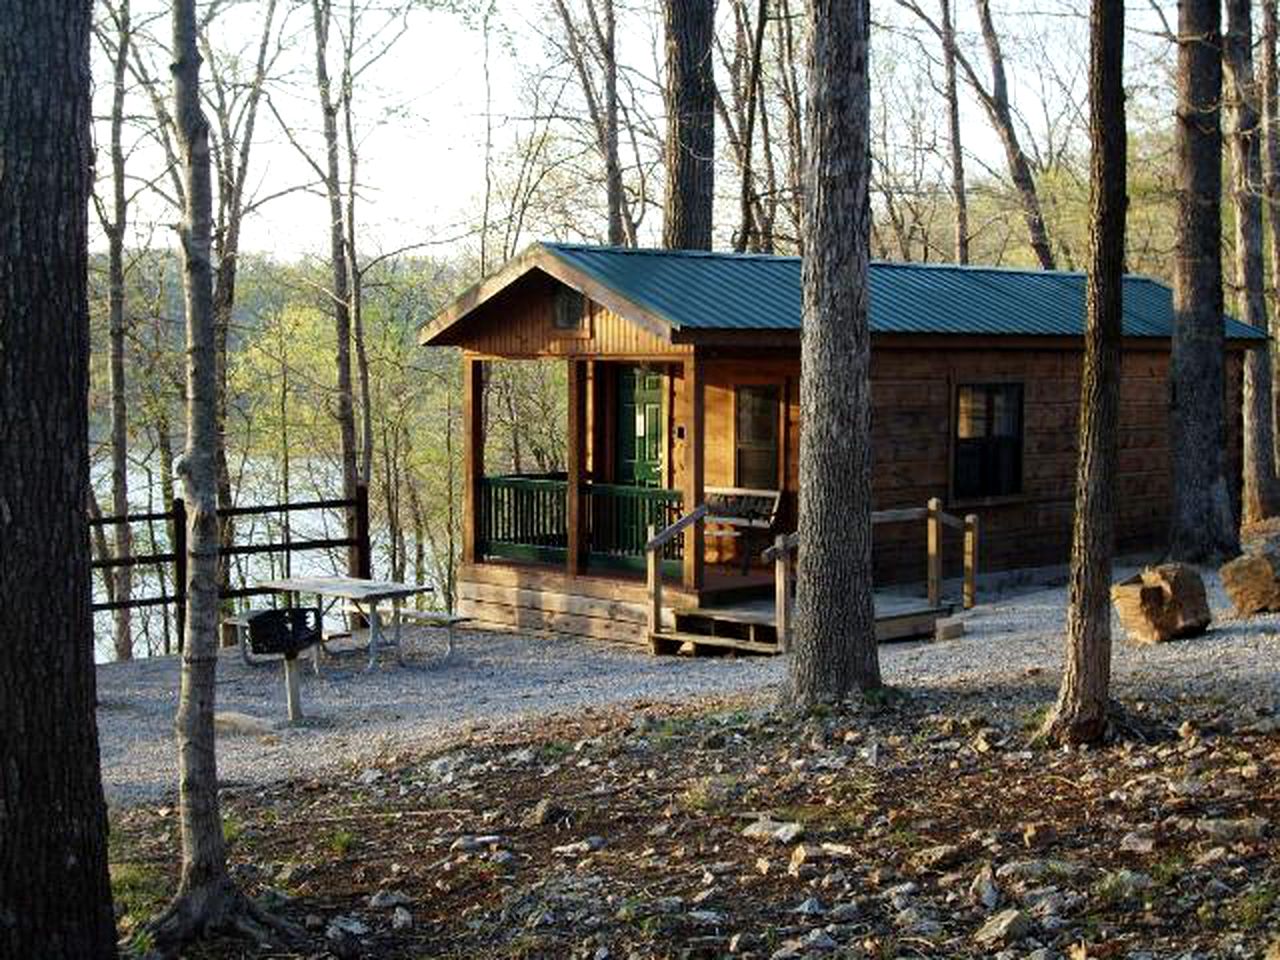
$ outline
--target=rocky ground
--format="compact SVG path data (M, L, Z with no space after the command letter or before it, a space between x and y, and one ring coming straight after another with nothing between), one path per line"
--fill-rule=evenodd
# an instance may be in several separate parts
M235 876L247 890L306 929L308 938L289 952L237 942L204 944L196 956L390 957L843 957L1174 958L1280 957L1280 864L1279 721L1272 702L1194 686L1162 693L1132 683L1123 693L1127 723L1106 749L1066 752L1033 748L1029 737L1054 693L1055 679L1032 665L996 684L988 678L905 687L867 703L800 718L740 696L682 707L661 704L591 709L463 738L441 752L389 752L330 774L224 790L223 807ZM115 812L112 866L123 933L128 935L170 889L176 873L177 821L171 805L152 803Z

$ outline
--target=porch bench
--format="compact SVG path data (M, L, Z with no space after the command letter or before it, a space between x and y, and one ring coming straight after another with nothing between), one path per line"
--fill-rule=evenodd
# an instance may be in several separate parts
M769 542L777 524L782 492L778 490L726 487L705 487L704 500L708 509L706 522L724 529L708 530L708 536L735 537L741 538L743 574L748 574L753 555Z

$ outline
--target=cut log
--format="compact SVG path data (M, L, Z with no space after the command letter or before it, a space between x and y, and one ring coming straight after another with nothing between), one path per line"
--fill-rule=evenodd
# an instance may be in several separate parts
M1204 632L1211 621L1203 581L1194 567L1180 563L1170 563L1146 568L1139 574L1113 585L1111 592L1113 603L1126 633L1131 640L1141 643L1161 643L1172 639L1196 636Z
M1261 612L1280 610L1280 558L1269 552L1242 555L1222 566L1218 571L1224 588L1234 605L1237 615L1245 617Z

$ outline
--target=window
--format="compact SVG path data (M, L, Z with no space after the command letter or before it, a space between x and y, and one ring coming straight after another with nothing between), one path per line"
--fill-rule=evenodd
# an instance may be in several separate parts
M1005 496L1021 493L1022 486L1023 384L986 384L982 385L959 385L957 394L953 496L960 499Z
M586 313L583 294L568 287L559 287L555 293L553 303L553 326L555 330L572 333L582 330Z
M776 385L761 386L738 386L735 392L735 482L738 487L758 489L776 489L778 485L778 416L779 390Z

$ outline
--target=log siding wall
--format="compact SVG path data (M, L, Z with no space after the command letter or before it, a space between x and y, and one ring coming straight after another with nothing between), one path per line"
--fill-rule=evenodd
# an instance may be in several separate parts
M983 520L982 570L996 570L1063 563L1069 555L1076 453L1081 351L1072 349L1002 349L986 345L979 349L915 350L905 347L872 349L873 440L875 509L922 506L930 497L939 496L952 512L977 512ZM1165 540L1170 492L1167 435L1168 350L1130 345L1124 353L1121 401L1117 546L1124 552L1160 550ZM1020 495L992 500L958 500L951 493L956 388L959 384L1018 382L1024 387L1023 483ZM780 475L785 478L787 525L794 523L799 444L799 360L764 356L730 356L721 351L707 362L706 425L708 440L705 483L709 486L734 486L734 387L740 384L775 383L786 389L785 434ZM876 530L875 576L882 583L922 580L924 576L925 534L921 524L885 525ZM1241 356L1231 353L1228 362L1228 429L1229 476L1239 491ZM962 546L956 536L946 543L946 575L959 575Z

